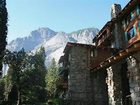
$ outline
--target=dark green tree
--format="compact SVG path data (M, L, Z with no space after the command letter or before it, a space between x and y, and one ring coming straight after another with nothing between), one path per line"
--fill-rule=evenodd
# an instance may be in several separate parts
M0 78L2 75L2 60L4 55L4 51L7 43L6 41L7 33L7 26L8 14L6 6L6 0L0 0Z
M50 98L52 98L55 94L55 92L57 88L57 82L59 77L58 76L58 67L56 63L55 59L52 59L51 65L49 66L47 70L46 81L47 82L46 86L47 90L49 93Z
M24 75L22 81L23 97L23 104L34 105L41 105L39 104L43 105L43 103L45 103L47 99L47 92L45 88L46 84L45 79L46 72L45 61L45 51L43 47L41 47L41 49L37 52L36 53L34 56L30 56L28 59L28 64L29 64L24 73Z
M21 82L23 71L26 65L26 54L24 50L22 49L21 51L17 52L13 52L13 53L9 51L6 51L5 58L4 56L4 61L7 65L8 63L9 68L7 77L7 81L5 94L7 101L9 101L9 103L12 103L13 102L17 104L17 105L21 105L21 87L22 83ZM15 97L12 96L15 95Z
M5 63L8 64L9 68L6 81L5 92L5 99L7 100L7 104L10 105L23 105L21 104L28 105L43 105L44 102L45 104L47 97L47 92L45 88L46 86L45 78L46 74L45 59L45 51L43 47L41 47L41 49L37 52L34 54L27 54L22 50L18 52L14 52L6 51L6 53L4 59Z
M0 80L0 105L5 105L4 100L5 96L4 95L5 89L5 85L6 81L5 83L6 78L5 77L1 79Z

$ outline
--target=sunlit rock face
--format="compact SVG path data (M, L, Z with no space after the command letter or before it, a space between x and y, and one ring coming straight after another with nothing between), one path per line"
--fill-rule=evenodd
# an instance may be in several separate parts
M88 44L92 44L92 40L96 34L97 34L99 30L96 28L89 28L83 29L76 31L75 31L71 33L60 32L56 32L51 29L47 28L39 28L39 29L32 31L29 36L27 36L22 38L18 38L12 41L7 45L7 49L9 49L11 51L18 51L23 48L28 52L36 52L41 46L45 48L46 57L46 61L45 63L47 67L52 59L53 58L55 58L56 61L58 61L60 57L61 56L63 55L63 51L67 42L72 42Z

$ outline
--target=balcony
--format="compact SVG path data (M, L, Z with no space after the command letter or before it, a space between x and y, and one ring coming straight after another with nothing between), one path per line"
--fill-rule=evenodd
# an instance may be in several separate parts
M113 37L111 36L113 36L111 32L108 30L107 32L102 34L97 40L97 46L108 46L109 45L111 40L112 40Z
M112 56L113 52L117 49L107 48L97 48L99 49L95 49L93 50L97 50L93 52L97 52L94 54L92 54L93 51L91 51L90 64L90 69L93 69L97 67L97 65L98 65L103 61L111 56ZM93 55L94 55L94 56L93 57Z
M126 47L129 46L130 46L134 43L140 40L140 16L139 16L136 18L130 23L129 24L125 30L125 34L126 42L127 42Z

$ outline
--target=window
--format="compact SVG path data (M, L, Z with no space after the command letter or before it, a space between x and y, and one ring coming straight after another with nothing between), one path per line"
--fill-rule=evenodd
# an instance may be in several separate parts
M124 29L129 25L131 21L135 19L136 17L140 15L140 6L138 5L133 11L128 14L126 18L124 18L124 20L122 22L122 26Z
M123 20L122 23L123 30L124 29L126 28L125 20Z
M127 28L126 27L131 21L131 14L129 14L122 22L123 28Z
M135 8L131 13L131 21L137 16L137 12Z
M140 19L138 22L138 28L140 32Z
M72 61L71 60L71 54L69 54L68 58L68 62Z
M131 15L129 14L126 20L126 25L128 25L131 21Z
M127 33L127 40L129 40L136 35L136 27L134 26L131 28L130 29Z
M137 15L139 15L140 13L140 7L138 5L137 7Z
M95 49L91 51L91 57L97 57L97 50Z
M128 41L127 34L127 32L125 32L125 41Z

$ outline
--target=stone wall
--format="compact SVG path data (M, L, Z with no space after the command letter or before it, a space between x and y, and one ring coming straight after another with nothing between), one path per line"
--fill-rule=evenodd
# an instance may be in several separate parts
M73 46L69 52L69 66L68 87L68 95L69 105L140 105L140 52L134 54L126 59L125 58L107 68L97 71L90 71L89 64L90 66L90 48L81 46Z
M140 52L135 54L134 54L127 59L128 67L128 72L129 82L131 95L132 103L132 105L140 105Z
M92 92L90 80L90 70L88 68L89 57L88 56L89 52L88 48L85 47L75 46L73 47L72 47L70 52L69 53L69 59L70 65L69 69L68 86L68 97L70 104L71 105L93 105L92 100L93 100L92 97Z
M106 82L108 86L108 90L109 100L109 105L122 105L122 88L121 84L122 86L121 81L121 64L119 63L117 64L110 66L112 67L107 68L107 75L108 75L106 79Z
M126 65L125 60L120 60L122 61L115 64L108 68L107 69L107 75L108 75L106 80L108 87L108 93L109 101L109 105L140 105L140 52L135 54L127 58L127 63Z
M102 70L102 71L91 72L91 78L92 84L93 98L94 105L108 105L108 94L107 90L106 77L107 75L106 70Z

